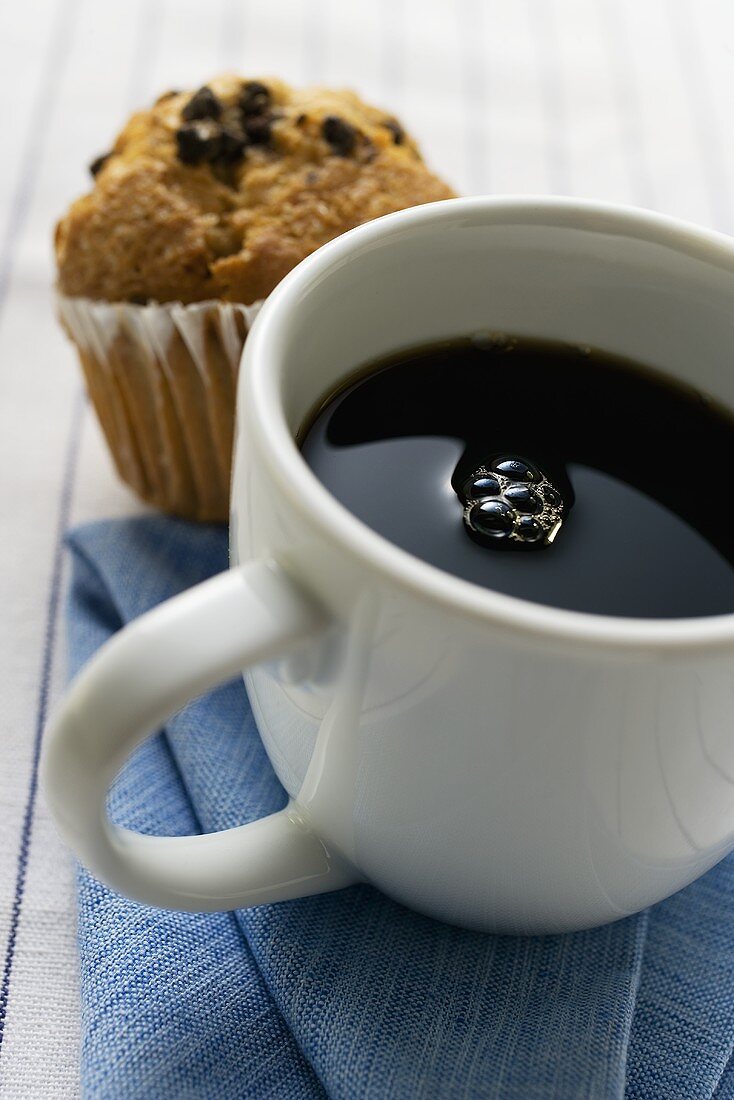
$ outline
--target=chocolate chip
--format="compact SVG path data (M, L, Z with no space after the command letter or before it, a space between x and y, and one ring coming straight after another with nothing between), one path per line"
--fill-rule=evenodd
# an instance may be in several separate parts
M220 138L220 148L218 154L218 159L223 162L230 164L238 161L244 157L247 144L246 138L241 134L230 128L222 128Z
M403 144L405 137L405 131L399 122L394 119L388 119L383 122L383 126L393 134L393 138L394 144L399 145Z
M112 152L108 152L94 159L89 166L89 170L92 176L96 177L112 155Z
M351 125L337 116L330 115L324 118L322 125L322 133L325 140L329 143L336 154L342 156L348 156L353 152L357 137L357 130Z
M262 114L269 106L271 102L271 92L265 85L257 81L251 81L244 84L242 90L240 97L240 107L244 115L248 116Z
M205 85L200 88L190 99L183 109L182 118L187 121L206 119L219 119L222 112L221 102L209 87Z
M179 159L185 164L194 166L206 161L214 161L220 152L222 143L222 134L220 128L213 122L208 119L186 123L176 131L176 140Z
M258 115L246 116L243 120L243 126L247 139L253 144L267 144L271 137L272 119L269 115Z
M295 125L299 127L304 126L307 121L307 115L304 113L300 113L295 120Z

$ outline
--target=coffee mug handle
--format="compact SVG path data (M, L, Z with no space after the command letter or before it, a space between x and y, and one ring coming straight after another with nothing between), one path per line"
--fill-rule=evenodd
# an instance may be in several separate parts
M358 880L358 873L313 832L304 814L292 803L277 813L245 825L215 833L173 837L143 835L112 824L106 813L106 798L110 784L132 750L194 696L241 672L244 667L277 657L311 639L325 627L326 619L276 564L258 560L223 573L170 600L131 623L106 643L76 678L48 730L43 765L45 794L62 836L89 870L112 888L141 902L178 910L215 911L274 902L336 889Z

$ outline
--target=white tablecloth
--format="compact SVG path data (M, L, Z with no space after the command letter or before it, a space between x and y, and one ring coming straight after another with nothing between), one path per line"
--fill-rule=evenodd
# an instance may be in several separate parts
M63 638L60 620L66 576L61 541L70 523L138 510L137 502L116 481L92 416L85 404L74 357L54 321L52 301L52 226L69 200L89 185L85 165L106 148L128 112L168 87L193 87L224 67L252 75L278 74L292 81L348 85L399 114L419 137L431 162L463 192L562 192L648 206L734 232L734 7L725 0L133 0L5 0L0 6L0 782L0 1094L6 1100L78 1096L79 1023L72 862L55 835L35 782L41 728L63 680Z

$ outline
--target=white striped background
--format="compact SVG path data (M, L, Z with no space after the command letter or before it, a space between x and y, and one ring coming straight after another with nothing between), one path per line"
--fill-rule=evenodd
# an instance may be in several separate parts
M58 538L67 524L139 509L113 475L95 424L82 401L77 365L53 318L51 233L54 222L69 200L88 186L85 164L104 149L130 109L168 87L195 86L222 68L357 88L364 96L395 110L418 136L430 161L463 192L558 192L644 205L734 232L734 6L724 0L125 0L5 0L0 6L0 668L0 1092L6 1100L79 1096L77 990L72 866L55 836L34 784L37 729L63 682L63 645L59 630L59 606L65 580Z

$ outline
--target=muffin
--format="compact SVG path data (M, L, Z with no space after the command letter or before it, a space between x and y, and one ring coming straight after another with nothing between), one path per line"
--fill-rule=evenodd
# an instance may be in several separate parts
M94 188L73 204L58 225L55 236L60 317L79 353L89 392L121 477L145 500L173 514L200 520L227 519L237 369L246 335L262 300L300 260L328 241L359 224L392 211L453 196L453 191L427 168L413 140L395 117L365 104L352 92L321 89L294 90L279 80L245 80L227 74L194 92L169 92L129 120L110 152L92 162Z

